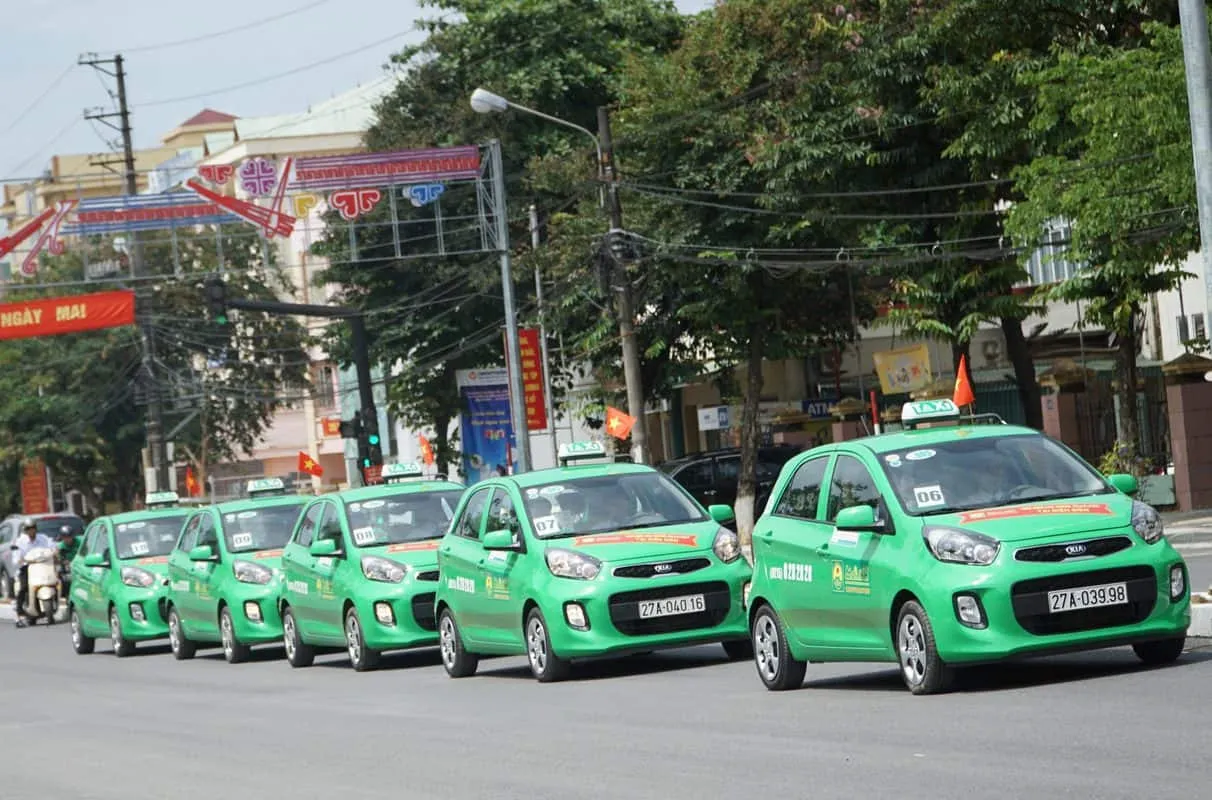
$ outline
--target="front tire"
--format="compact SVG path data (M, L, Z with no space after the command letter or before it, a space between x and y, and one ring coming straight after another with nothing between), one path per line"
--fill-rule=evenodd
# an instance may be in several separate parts
M377 650L367 647L360 621L355 608L351 607L346 615L345 628L347 647L352 667L358 672L370 671L377 667L380 660L381 652Z
M932 628L925 610L916 601L908 601L902 606L898 616L895 643L903 681L908 689L916 696L944 692L950 686L953 671L947 666L938 653Z
M462 678L474 675L478 667L479 660L478 655L468 652L465 648L459 631L450 608L443 608L439 620L439 637L440 649L443 665L448 675L452 678Z
M1186 636L1176 638L1138 643L1133 645L1133 649L1138 658L1147 666L1159 666L1172 663L1178 659L1184 651Z
M225 605L220 614L220 631L222 648L226 661L230 664L237 664L245 662L250 658L251 648L247 645L239 642L234 631L234 622L229 608Z
M74 607L70 609L69 616L73 648L76 654L81 655L93 654L95 647L95 639L84 635L82 623L77 610Z
M284 646L288 662L292 668L304 668L309 667L314 663L315 655L314 648L304 643L299 632L296 620L290 607L286 607L282 613L284 636Z
M788 647L784 626L773 608L764 604L756 612L751 630L752 646L756 668L760 679L769 691L785 691L798 688L803 684L807 663L795 658Z
M116 608L111 608L109 618L110 636L114 655L119 658L123 658L131 656L135 651L136 647L135 642L127 640L123 637L120 624L120 619Z
M570 663L553 652L548 631L542 613L535 607L527 617L525 628L525 636L528 658L532 673L538 681L544 683L561 681L567 678L570 673Z
M170 645L174 658L179 661L193 659L196 653L197 644L186 637L184 633L179 614L176 608L172 607L169 612L168 619Z

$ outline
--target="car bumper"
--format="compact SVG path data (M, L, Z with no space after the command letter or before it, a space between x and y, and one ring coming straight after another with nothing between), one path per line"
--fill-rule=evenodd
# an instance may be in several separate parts
M251 645L280 642L284 634L279 609L279 603L281 595L281 585L276 582L263 587L254 585L241 586L239 591L233 592L224 599L232 612L233 628L236 637L241 643Z
M376 585L373 591L366 589L354 602L362 626L363 636L367 646L377 650L407 649L415 647L436 646L438 642L434 609L434 602L437 582L410 582L390 589L387 583L380 590Z
M1142 559L1143 544L1116 555L1064 564L1024 564L1016 561L1004 575L973 575L976 568L945 565L938 568L953 577L964 574L966 581L949 580L947 588L928 592L927 607L940 656L951 663L976 663L1124 645L1149 640L1184 636L1191 619L1189 577L1181 556L1164 542ZM1055 612L1051 611L1048 592L1113 583L1126 583L1128 602L1110 606ZM958 596L976 597L985 619L983 628L960 620ZM1181 596L1171 598L1171 567L1180 567L1184 573Z
M638 579L611 578L601 582L586 583L577 581L553 579L538 602L547 622L553 652L564 658L589 658L748 638L747 618L743 600L745 588L753 575L744 558L728 565L718 565L686 575ZM641 602L702 594L705 609L697 612L645 618L640 617ZM581 608L588 624L586 628L574 627L576 606Z
M123 637L129 641L147 641L168 637L167 617L165 611L168 586L162 585L148 589L129 588L110 599L117 610Z

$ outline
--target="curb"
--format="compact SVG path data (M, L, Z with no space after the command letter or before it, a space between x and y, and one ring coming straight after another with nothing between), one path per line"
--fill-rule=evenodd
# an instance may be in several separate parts
M1207 594L1196 594L1192 595L1191 616L1191 621L1188 631L1188 637L1207 638L1212 638L1212 593ZM1193 602L1198 598L1203 598L1203 602Z

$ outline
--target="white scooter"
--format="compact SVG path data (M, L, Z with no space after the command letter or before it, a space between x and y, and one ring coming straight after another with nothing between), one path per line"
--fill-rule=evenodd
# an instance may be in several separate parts
M25 609L18 609L34 622L40 617L45 618L47 624L54 624L60 603L60 583L57 565L58 553L55 548L37 547L25 552L24 563L29 566L27 572L30 589L28 594Z

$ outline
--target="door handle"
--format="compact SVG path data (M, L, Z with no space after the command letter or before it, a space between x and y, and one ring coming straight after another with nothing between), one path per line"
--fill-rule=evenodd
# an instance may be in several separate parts
M762 539L767 541L772 538L772 530L767 530L759 533L758 532L758 536Z
M828 543L822 545L815 550L818 555L827 555L828 553L829 547Z

